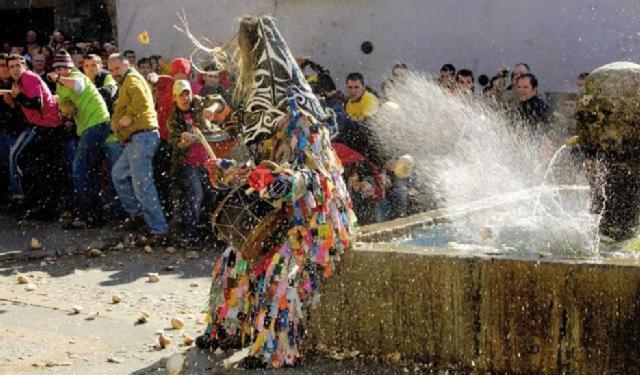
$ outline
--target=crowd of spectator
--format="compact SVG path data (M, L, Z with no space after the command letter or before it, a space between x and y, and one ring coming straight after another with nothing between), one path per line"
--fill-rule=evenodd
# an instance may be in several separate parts
M4 43L0 63L0 198L12 214L21 219L60 220L65 229L79 229L110 224L142 231L150 243L178 241L187 247L211 235L208 217L221 193L211 186L204 164L208 154L194 136L194 127L217 127L221 130L234 109L231 99L234 83L233 73L213 65L204 67L205 73L196 73L187 58L176 58L168 63L159 56L139 57L131 50L119 52L115 42L100 43L96 41L72 43L59 32L52 33L47 44L38 45L36 32L28 31L22 43ZM345 177L361 224L412 214L411 177L393 175L393 165L372 142L368 121L376 112L383 97L370 87L361 72L350 73L344 80L345 92L339 90L327 69L307 58L296 59L315 92L336 115L337 129L334 146L345 167ZM549 123L552 111L544 97L538 93L538 80L526 63L519 63L509 72L503 65L491 79L485 76L477 82L472 70L455 68L452 64L443 64L436 82L451 93L494 102L502 110L515 113L532 129L544 132ZM403 81L407 66L398 63L380 90ZM581 74L577 83L583 85L586 74Z

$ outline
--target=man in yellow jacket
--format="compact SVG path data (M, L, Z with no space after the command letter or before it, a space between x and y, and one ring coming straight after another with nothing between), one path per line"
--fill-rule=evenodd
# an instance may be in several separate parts
M350 73L347 77L346 84L348 95L348 99L345 105L345 111L348 118L354 121L362 121L366 120L377 112L379 105L378 100L374 94L367 90L362 74L355 72L357 73Z
M161 242L165 240L169 229L162 210L153 178L153 158L159 144L158 124L151 91L144 78L134 69L130 65L126 58L120 54L112 54L108 61L108 67L111 74L120 84L119 96L114 105L112 120L112 130L118 141L124 144L124 151L112 169L112 179L123 208L131 217L126 221L134 226L141 216L148 228L150 233Z

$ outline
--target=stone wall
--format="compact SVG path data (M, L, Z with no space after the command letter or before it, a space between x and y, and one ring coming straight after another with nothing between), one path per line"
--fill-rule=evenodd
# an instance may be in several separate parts
M430 254L424 251L391 251L382 243L369 248L348 252L341 262L338 273L323 286L321 301L317 309L312 310L309 327L311 342L374 354L398 352L405 358L435 363L441 368L457 366L468 370L517 373L632 373L640 371L640 269L638 265L599 264L477 257L457 254Z

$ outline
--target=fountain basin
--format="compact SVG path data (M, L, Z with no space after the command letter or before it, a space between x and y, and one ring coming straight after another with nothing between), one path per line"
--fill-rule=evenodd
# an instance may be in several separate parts
M373 354L400 352L403 358L433 363L442 368L453 367L471 371L530 373L627 373L640 370L640 261L633 257L624 258L595 256L570 259L544 253L505 252L489 247L471 245L432 247L412 246L410 241L395 241L398 237L409 236L419 228L441 225L488 210L509 209L520 202L523 194L513 194L452 209L431 211L405 218L361 228L358 246L344 255L336 274L321 289L322 296L318 307L310 313L309 329L311 342ZM587 187L562 187L563 194L584 196Z
M373 354L399 352L406 358L434 363L444 368L451 366L469 370L524 373L629 373L640 370L640 266L637 261L615 259L599 260L536 260L505 256L497 256L442 249L406 248L377 243L363 245L345 255L336 275L323 286L320 305L311 312L309 326L311 342Z

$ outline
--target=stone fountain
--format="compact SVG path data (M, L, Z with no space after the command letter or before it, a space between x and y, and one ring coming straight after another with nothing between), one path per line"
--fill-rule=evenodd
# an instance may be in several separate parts
M634 256L619 257L604 253L598 245L572 257L562 250L554 252L553 247L561 244L550 242L551 252L512 252L494 246L479 245L432 247L414 246L397 238L411 235L418 228L459 222L470 216L490 217L492 211L512 212L513 208L529 204L530 195L500 192L501 199L488 199L492 204L460 205L361 228L359 246L345 255L336 275L323 286L321 302L311 314L308 326L311 343L375 354L400 353L404 359L433 363L437 368L451 368L469 372L527 373L632 373L640 370L640 264ZM586 103L585 95L596 101L622 90L630 102L614 108L630 112L626 130L637 110L640 86L621 81L615 85L598 85L604 75L640 77L638 66L608 65L595 71L587 83L587 92L579 99ZM563 196L573 195L588 203L588 187L583 185L554 186L550 189ZM565 218L561 217L552 225L561 226ZM611 121L625 116L617 112ZM602 121L590 121L597 126L603 126ZM555 219L543 216L541 222Z

